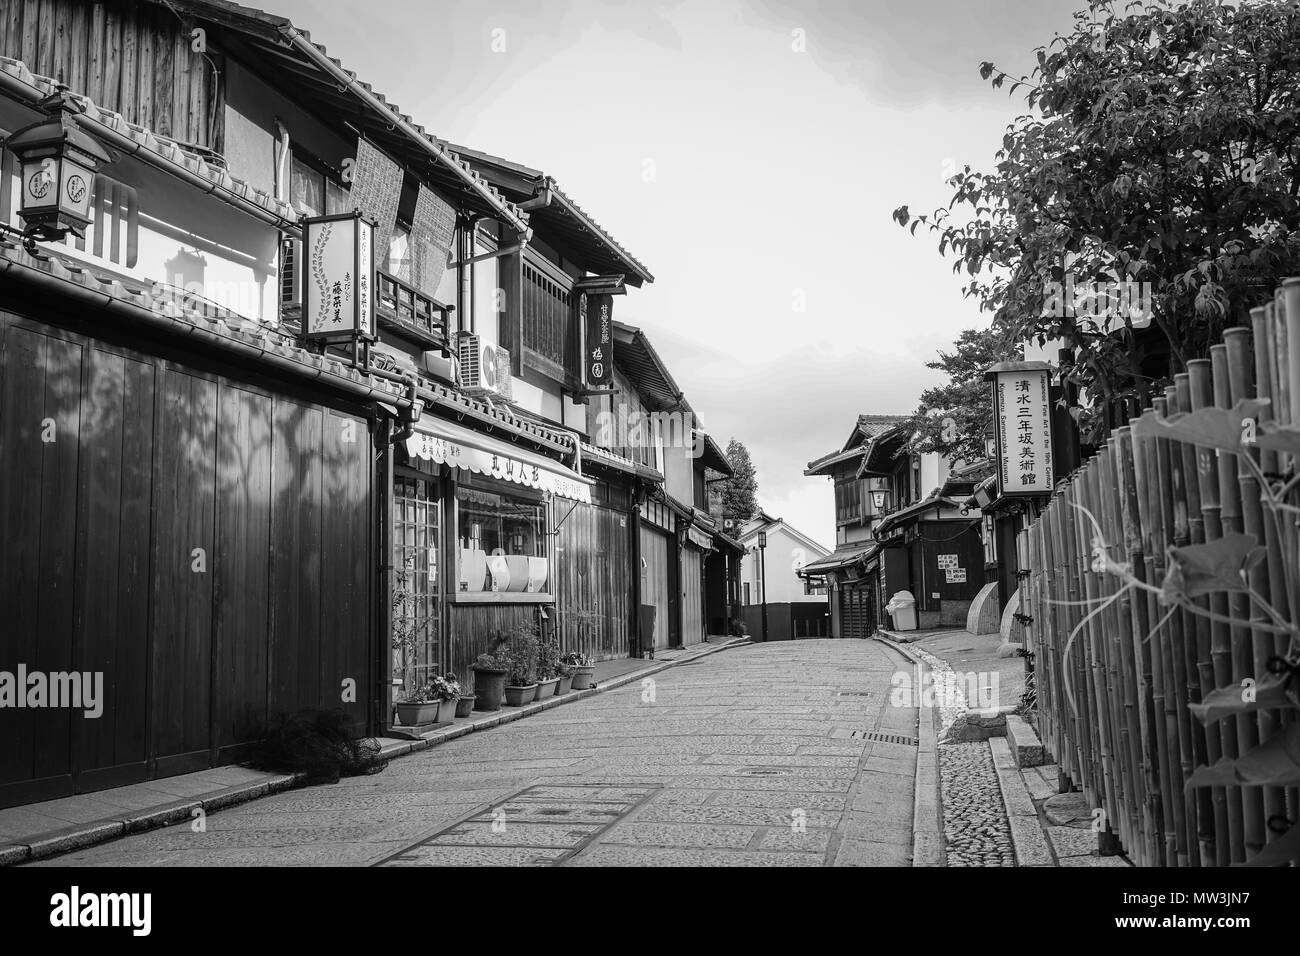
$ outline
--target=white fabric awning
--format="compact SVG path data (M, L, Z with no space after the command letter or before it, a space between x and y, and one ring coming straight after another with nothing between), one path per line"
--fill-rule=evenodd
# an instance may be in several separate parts
M436 418L422 418L415 426L415 434L406 441L407 451L412 457L465 469L478 474L531 487L563 497L587 503L591 502L590 481L560 463L491 436Z

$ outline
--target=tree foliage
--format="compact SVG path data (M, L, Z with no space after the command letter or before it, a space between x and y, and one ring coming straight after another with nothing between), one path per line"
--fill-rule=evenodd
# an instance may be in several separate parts
M1016 78L985 62L979 72L994 87L1024 94L1030 111L1008 125L992 172L961 171L948 182L954 190L949 206L916 218L902 205L893 217L914 232L922 224L938 236L939 253L955 256L954 270L970 279L963 289L1016 341L1061 339L1075 351L1075 364L1065 371L1093 403L1134 398L1144 402L1190 359L1204 357L1226 327L1247 323L1250 308L1266 302L1281 280L1300 271L1297 192L1300 177L1300 0L1265 0L1239 5L1193 0L1177 5L1161 0L1124 6L1096 1L1075 16L1073 32L1038 50L1032 76ZM1168 362L1160 369L1142 368L1134 358L1135 314L1127 310L1102 316L1050 305L1067 278L1076 285L1135 283L1144 292L1155 339L1167 342Z
M996 325L983 330L966 330L958 337L951 352L939 351L937 359L926 363L927 367L944 372L948 380L943 384L923 391L919 406L905 425L912 433L911 450L921 453L934 451L969 462L985 457L984 435L992 420L991 386L984 380L984 372L995 363L1020 358L1021 353L1004 328Z
M756 472L747 448L744 443L732 438L726 447L726 457L732 468L734 475L718 483L723 517L746 521L758 513Z

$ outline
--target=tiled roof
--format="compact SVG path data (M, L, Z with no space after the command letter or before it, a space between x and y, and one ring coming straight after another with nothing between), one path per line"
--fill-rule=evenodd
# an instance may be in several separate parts
M308 352L294 337L272 327L238 315L177 288L160 283L128 282L104 274L71 258L52 253L32 257L19 242L0 235L0 276L16 270L16 277L22 279L24 272L39 273L68 284L69 294L78 288L126 305L143 309L191 327L196 333L214 335L236 349L250 346L301 366L301 374L343 387L367 387L387 394L395 404L402 404L406 389L403 385L375 376L366 377L354 367L331 356ZM570 434L520 417L431 380L420 378L419 387L426 405L556 447L572 448Z
M145 127L127 121L118 113L100 108L88 98L74 91L70 95L84 111L83 117L92 125L96 124L128 138L143 149L210 181L216 186L264 209L270 214L288 222L297 222L298 214L290 205L232 176L224 169L207 161L202 155L186 149L169 139L157 135ZM55 79L32 73L22 61L0 57L0 72L31 89L30 97L33 102L55 92L59 85Z
M323 45L313 42L308 31L297 29L288 18L224 0L149 0L169 7L187 9L195 15L249 35L264 43L269 41L277 53L284 54L284 42L297 34L326 60L379 103L381 120L393 126L393 120L398 119L411 128L417 136L422 137L448 168L492 203L501 212L527 228L528 216L494 187L442 141L433 136L379 92L344 67L339 59L331 56ZM327 77L322 87L338 87L337 80Z

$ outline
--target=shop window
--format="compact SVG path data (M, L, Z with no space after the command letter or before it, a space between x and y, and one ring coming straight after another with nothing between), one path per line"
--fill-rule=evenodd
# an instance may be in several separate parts
M386 262L382 270L401 282L410 284L412 280L412 265L410 243L410 225L398 220L395 225L392 233Z
M521 496L463 487L457 491L459 557L458 592L501 592L546 593L549 580L546 540L546 512L542 502Z

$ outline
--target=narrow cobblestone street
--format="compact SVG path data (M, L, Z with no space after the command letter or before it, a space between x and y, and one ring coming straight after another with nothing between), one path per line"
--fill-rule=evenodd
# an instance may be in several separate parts
M292 865L296 864L399 865L906 865L910 862L917 712L890 705L890 675L909 665L881 643L865 641L801 641L744 646L664 671L650 679L394 761L380 774L280 794L210 815L203 833L183 823L47 861L47 865Z

